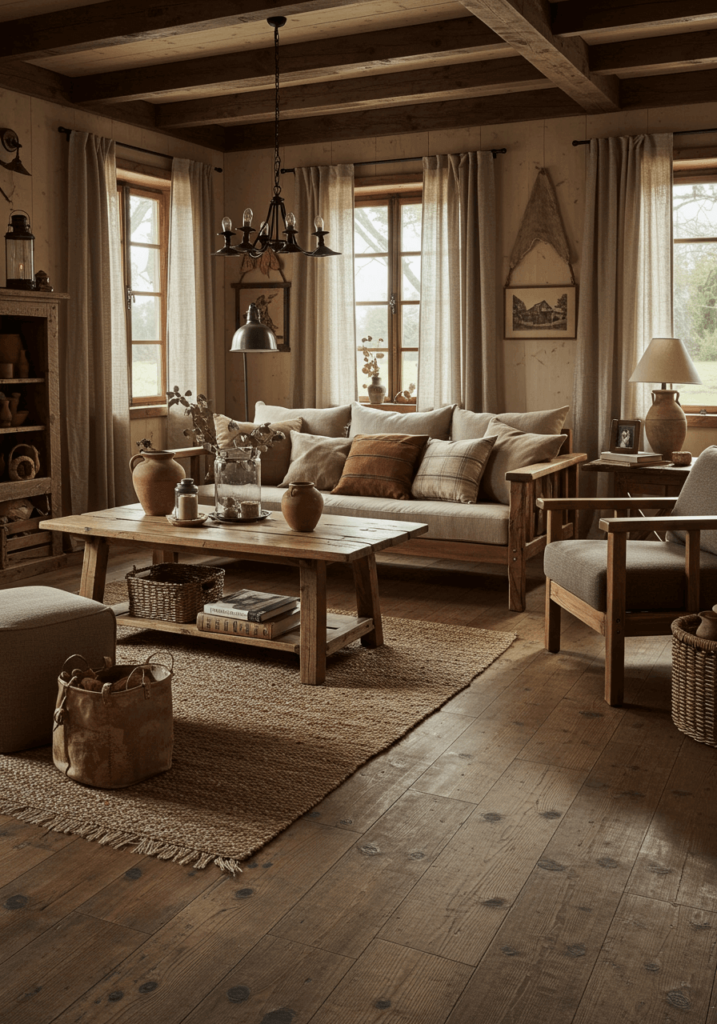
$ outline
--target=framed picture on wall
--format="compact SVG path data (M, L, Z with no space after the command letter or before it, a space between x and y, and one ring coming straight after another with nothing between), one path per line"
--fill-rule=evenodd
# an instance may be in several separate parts
M610 452L620 454L637 454L639 450L641 431L641 420L633 420L613 419L611 424L610 441Z
M291 282L285 281L274 281L276 282L232 283L235 290L235 323L237 329L245 324L247 312L251 303L256 304L261 322L271 329L276 337L279 351L290 352L290 292Z
M505 339L576 339L577 285L568 286L511 286L505 288Z

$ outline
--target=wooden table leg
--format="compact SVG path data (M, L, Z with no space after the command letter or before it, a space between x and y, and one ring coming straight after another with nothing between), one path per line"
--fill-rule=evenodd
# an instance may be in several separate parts
M374 648L384 644L375 555L372 553L365 558L357 560L352 563L356 596L358 617L372 617L374 625L373 630L361 637L361 644L367 647Z
M152 556L152 564L168 563L179 563L179 551L171 549L156 548L158 549L153 549Z
M87 537L85 541L84 554L79 595L98 601L103 602L109 549L108 539L101 537Z
M300 560L300 683L309 685L322 684L325 680L326 668L327 624L326 601L326 562L315 560Z

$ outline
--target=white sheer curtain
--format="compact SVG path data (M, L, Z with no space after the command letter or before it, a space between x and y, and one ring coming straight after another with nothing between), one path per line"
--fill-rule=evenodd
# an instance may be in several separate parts
M451 403L476 411L502 409L501 356L498 346L497 264L494 163L491 151L423 157L422 277L419 334L418 409L428 409Z
M672 134L661 134L591 140L588 158L574 396L575 449L594 458L607 446L612 418L644 418L651 400L649 385L628 384L628 379L653 336L672 335ZM583 474L583 482L597 475Z
M181 391L191 390L194 396L201 393L212 399L216 399L214 360L214 307L212 281L211 252L216 248L212 225L212 168L208 165L186 159L174 158L172 165L169 249L167 336L168 385L170 389L177 385ZM180 406L171 409L168 419L168 447L182 447L189 443L183 432L191 423Z
M65 502L74 515L136 501L128 465L130 456L129 375L123 296L117 184L114 141L73 130L69 140L68 205L68 333L62 359L63 426L69 500Z
M353 239L354 165L296 168L295 211L300 237L311 250L315 245L308 244L316 216L321 215L329 232L326 244L342 256L317 259L295 256L291 291L292 403L294 407L328 407L355 401L357 396L357 367L354 303L354 252Z

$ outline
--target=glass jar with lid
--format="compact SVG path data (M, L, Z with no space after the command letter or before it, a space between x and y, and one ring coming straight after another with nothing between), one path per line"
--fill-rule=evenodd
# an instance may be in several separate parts
M249 449L234 448L221 450L216 457L214 465L215 477L215 517L229 521L258 518L261 512L261 463L260 454Z

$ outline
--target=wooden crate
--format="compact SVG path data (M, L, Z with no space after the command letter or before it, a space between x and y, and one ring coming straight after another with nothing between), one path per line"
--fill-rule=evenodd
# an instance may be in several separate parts
M35 559L49 557L52 553L52 535L40 529L40 523L50 518L48 514L27 520L22 520L7 524L0 524L0 571L21 563Z

